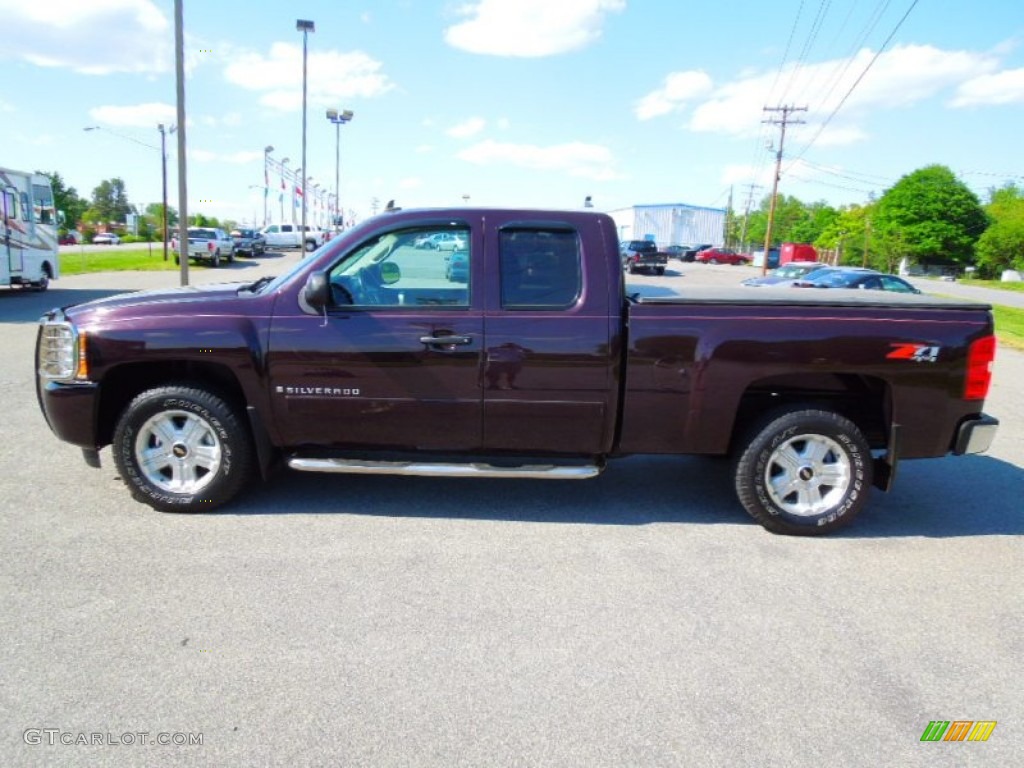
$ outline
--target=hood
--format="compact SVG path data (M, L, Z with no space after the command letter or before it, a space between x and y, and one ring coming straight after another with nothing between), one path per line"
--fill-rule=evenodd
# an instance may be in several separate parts
M239 290L250 283L224 283L205 286L193 286L122 293L64 308L66 318L79 322L97 319L118 319L157 315L237 312L237 302L252 298L252 294L245 292L239 294Z

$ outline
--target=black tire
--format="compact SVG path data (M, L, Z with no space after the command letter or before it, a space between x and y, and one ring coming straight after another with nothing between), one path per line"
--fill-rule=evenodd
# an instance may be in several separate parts
M657 267L655 270L655 274L659 276L663 276L665 273L665 268L663 267Z
M113 438L112 450L119 473L135 499L161 511L204 512L224 504L236 495L252 473L254 453L250 436L243 421L223 399L200 388L179 385L156 388L142 393L135 398L120 416ZM168 436L174 438L173 444L167 445ZM142 460L149 454L148 467Z
M788 409L768 416L752 429L740 444L741 452L735 466L735 487L740 501L749 514L767 530L777 533L795 535L822 535L850 523L866 503L872 481L872 458L867 441L853 422L832 411L813 409Z
M218 248L213 253L211 261L214 268L219 268L220 264L220 252Z
M226 256L226 260L228 264L232 264L234 261L234 249L232 249L228 251Z
M174 262L176 265L180 264L180 259L178 255L176 253L174 257Z
M40 279L31 283L31 288L36 292L44 292L48 289L50 281L50 275L44 272L41 276Z
M305 243L305 252L312 252L316 250L316 242L308 240Z

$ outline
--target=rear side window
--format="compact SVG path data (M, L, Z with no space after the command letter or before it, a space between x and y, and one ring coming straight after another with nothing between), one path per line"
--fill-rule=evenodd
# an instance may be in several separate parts
M523 226L502 228L500 235L501 298L503 309L563 309L574 305L580 297L582 288L582 270L578 234L574 229L542 226L535 227Z

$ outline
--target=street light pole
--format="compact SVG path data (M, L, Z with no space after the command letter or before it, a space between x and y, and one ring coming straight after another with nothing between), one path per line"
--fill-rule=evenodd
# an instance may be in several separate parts
M308 167L307 162L307 55L308 33L315 31L314 21L301 19L296 21L296 29L303 33L303 58L302 81L302 156L301 161L304 173ZM302 248L305 249L306 218L306 190L303 188L301 207L301 228Z
M167 130L162 122L158 127L161 137L162 193L162 228L163 250L163 261L168 261L169 234L168 227L168 207L167 172L166 134L175 132L177 126L171 125Z
M340 127L351 120L354 116L354 112L350 110L344 110L340 112L335 109L327 109L326 116L329 121L335 125L336 129L336 163L335 186L335 201L334 215L331 220L332 228L338 224L337 220L339 215L340 202L340 191L339 187L340 171Z
M282 188L279 194L280 212L280 223L284 224L284 188ZM283 186L284 183L286 169L286 165L290 160L290 158L286 157L281 160L281 173L280 173L282 184Z
M263 226L266 227L268 223L268 207L269 185L269 155L275 148L271 145L267 145L264 150L264 190L263 213Z

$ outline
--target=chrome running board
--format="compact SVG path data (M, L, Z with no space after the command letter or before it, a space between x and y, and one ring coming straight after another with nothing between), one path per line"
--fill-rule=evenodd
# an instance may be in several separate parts
M593 464L567 465L541 465L499 466L483 463L442 463L356 460L327 458L310 458L294 456L288 459L288 467L299 471L362 474L398 475L430 477L462 477L572 480L593 478L600 474L604 466Z

